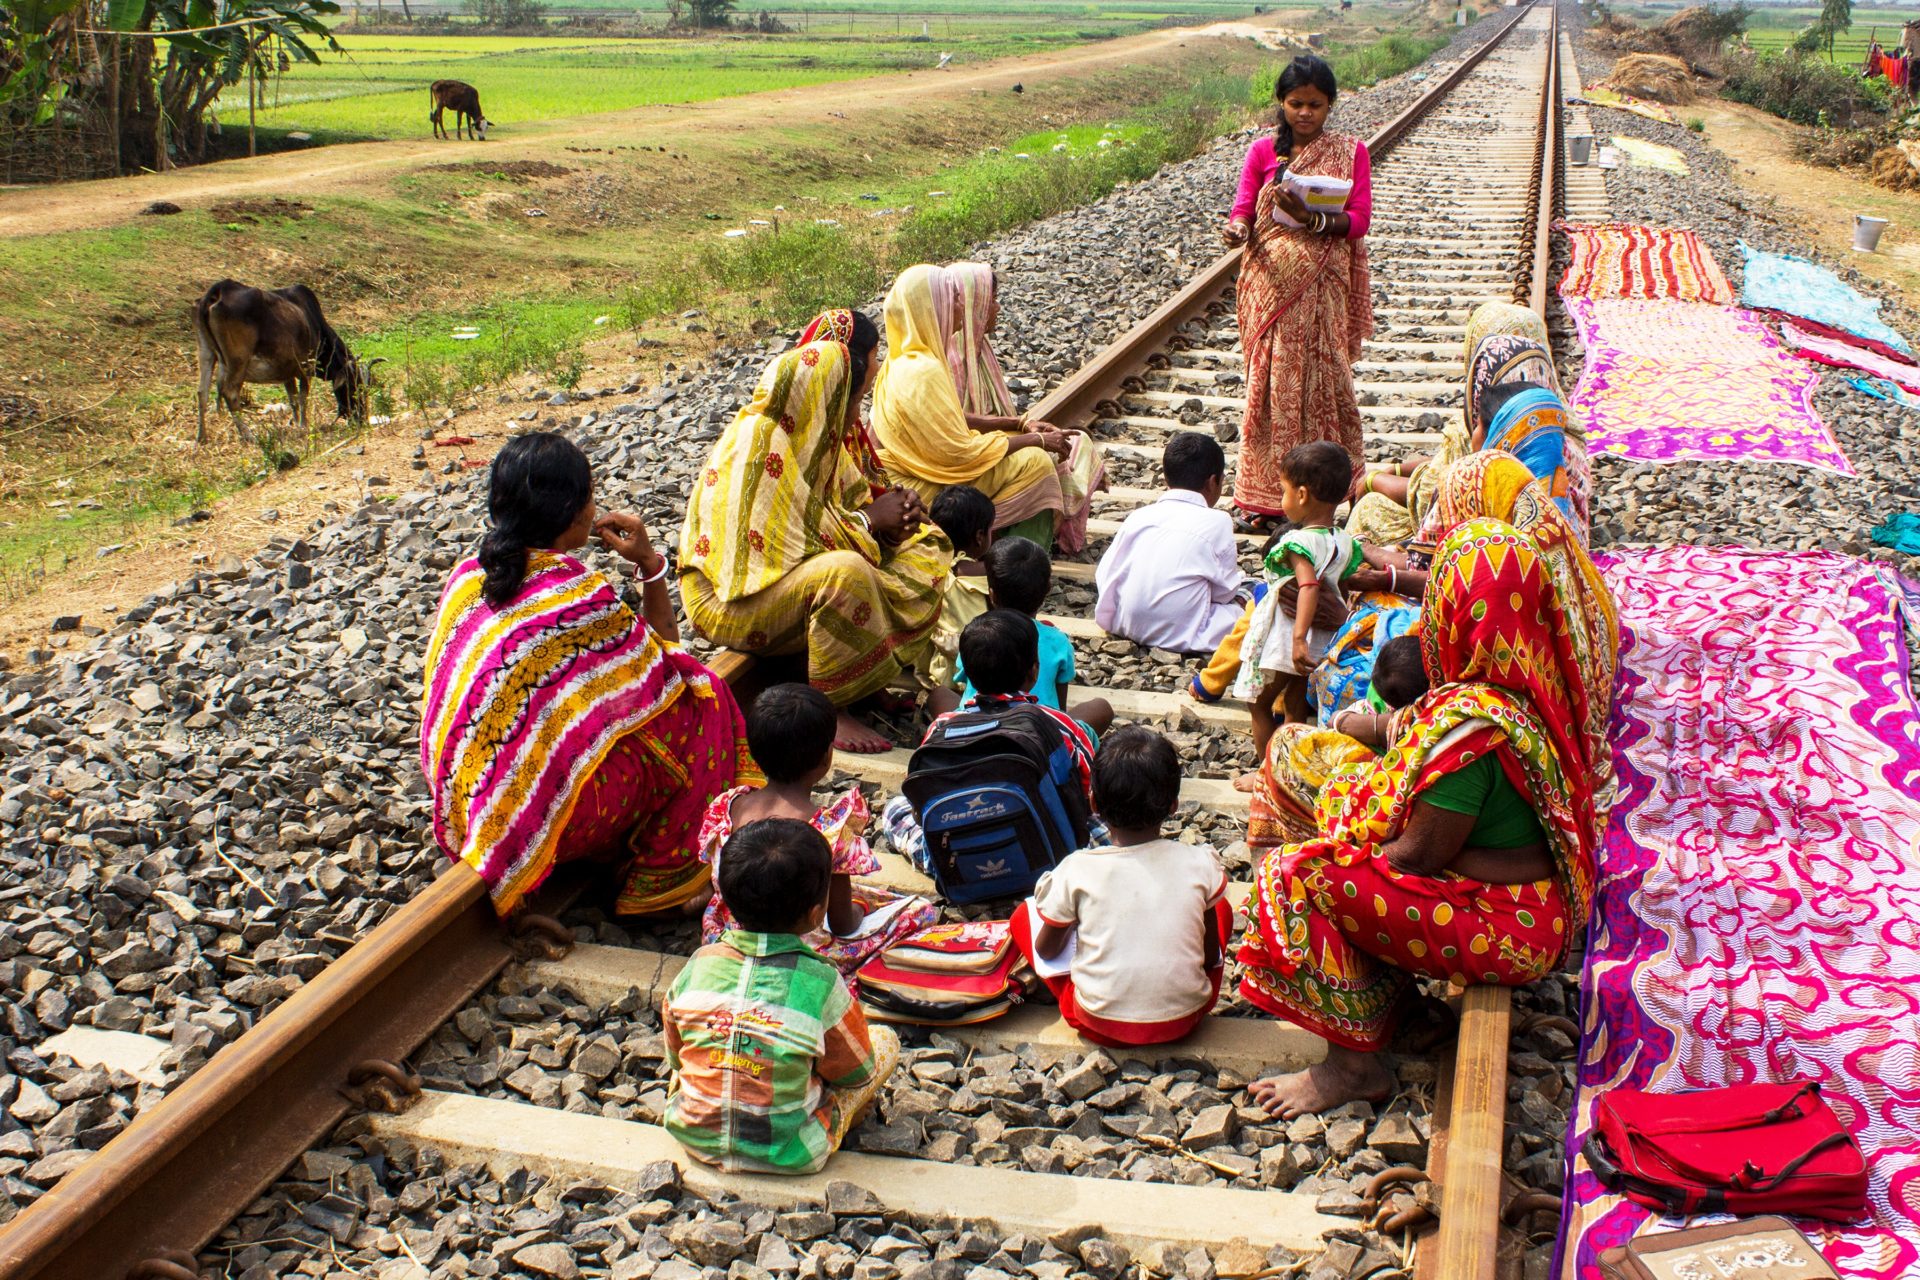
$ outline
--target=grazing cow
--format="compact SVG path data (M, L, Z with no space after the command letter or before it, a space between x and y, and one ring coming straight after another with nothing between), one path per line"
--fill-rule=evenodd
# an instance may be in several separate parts
M197 442L204 442L208 389L217 376L219 393L243 438L247 438L239 411L245 383L279 383L284 387L300 428L306 430L308 389L316 373L333 385L339 417L364 423L375 360L363 368L325 318L316 295L304 284L268 291L224 279L210 286L192 308L199 358Z
M485 119L481 109L476 88L464 82L455 80L438 80L430 86L431 107L430 116L435 138L449 138L443 123L443 112L449 110L455 112L455 128L452 137L458 139L463 123L467 128L469 138L485 139L485 133L490 123Z

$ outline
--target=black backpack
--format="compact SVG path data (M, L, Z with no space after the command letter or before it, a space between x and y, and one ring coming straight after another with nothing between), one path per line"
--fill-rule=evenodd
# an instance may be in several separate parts
M902 790L921 822L933 877L943 897L957 905L1029 893L1041 874L1089 841L1090 809L1064 728L1035 703L1013 703L948 717L913 754Z

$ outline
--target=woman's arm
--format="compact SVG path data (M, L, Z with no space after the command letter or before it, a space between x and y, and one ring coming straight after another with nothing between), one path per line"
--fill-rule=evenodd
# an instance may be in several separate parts
M666 582L668 563L665 556L653 549L643 521L638 515L627 512L602 514L595 522L594 531L605 545L634 565L642 596L642 616L649 628L664 641L676 644L680 639L677 620Z
M1255 212L1260 191L1272 177L1277 165L1272 135L1268 135L1256 140L1250 147L1244 162L1235 200L1228 220L1250 225Z
M1020 417L985 414L978 414L969 412L965 414L968 426L976 432L985 433L1001 432L1018 433L1025 424Z
M1478 818L1477 814L1456 812L1416 799L1407 822L1400 835L1381 846L1390 867L1399 873L1434 876L1451 866L1464 849Z
M1365 237L1370 228L1372 207L1371 200L1371 173L1370 156L1364 143L1359 143L1356 150L1351 191L1345 211L1341 216L1346 224L1339 233L1350 240Z

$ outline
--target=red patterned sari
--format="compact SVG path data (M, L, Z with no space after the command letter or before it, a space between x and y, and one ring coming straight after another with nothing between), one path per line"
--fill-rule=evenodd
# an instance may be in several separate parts
M1253 233L1243 258L1237 284L1237 310L1244 354L1247 398L1234 500L1241 510L1264 515L1281 514L1281 460L1296 445L1330 439L1349 450L1357 480L1364 468L1361 420L1350 369L1374 329L1365 240L1315 234L1283 226L1273 217L1278 181L1266 185L1257 201ZM1288 169L1293 173L1353 179L1358 139L1324 132L1297 152Z
M1583 731L1590 692L1568 633L1553 616L1559 604L1546 560L1529 536L1498 520L1476 519L1457 527L1440 549L1423 605L1422 654L1433 685L1399 739L1379 758L1361 750L1334 764L1315 804L1319 836L1267 852L1257 872L1251 926L1241 948L1243 994L1256 1005L1346 1047L1370 1051L1387 1043L1414 974L1475 983L1522 985L1550 973L1588 917L1595 876L1594 853L1607 816L1594 790L1590 740ZM1448 870L1429 876L1392 868L1383 848L1402 833L1423 790L1490 753L1517 792L1531 802L1543 827L1556 872L1547 879L1519 886L1483 883Z

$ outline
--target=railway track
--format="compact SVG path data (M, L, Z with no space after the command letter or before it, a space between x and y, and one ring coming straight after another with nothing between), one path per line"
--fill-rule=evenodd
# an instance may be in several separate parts
M581 945L555 921L580 890L558 875L510 932L495 921L478 877L456 865L0 1232L0 1278L197 1277L195 1253L350 1112L367 1110L372 1133L439 1150L451 1160L521 1165L628 1186L659 1160L679 1160L678 1148L658 1126L423 1088L407 1057L512 964L517 985L558 989L599 1004L662 998L681 958L636 948ZM1517 300L1546 314L1549 222L1559 208L1584 217L1592 188L1563 199L1558 172L1562 38L1550 6L1514 10L1501 33L1438 77L1429 92L1373 137L1376 206L1370 242L1379 330L1355 369L1370 457L1383 459L1426 446L1462 404L1461 336L1471 308L1490 298ZM722 1175L680 1159L688 1187L779 1207L830 1199L829 1182L855 1183L891 1212L990 1218L1003 1229L1045 1236L1082 1223L1102 1223L1116 1242L1223 1245L1236 1237L1311 1252L1340 1220L1319 1212L1312 1194L1126 1181L846 1152L814 1179ZM1097 545L1132 508L1157 498L1160 443L1172 431L1239 420L1240 359L1230 298L1237 255L1226 255L1032 409L1040 418L1093 432L1108 448L1117 485L1102 496L1091 530ZM1424 1280L1489 1280L1518 1263L1500 1228L1511 994L1502 988L1470 987L1460 994L1461 1035L1439 1064L1425 1177L1435 1186L1430 1209L1399 1207L1382 1226L1410 1234L1437 1213L1438 1226L1413 1241L1414 1274ZM1315 1037L1265 1019L1220 1016L1165 1056L1245 1077L1313 1062L1323 1047ZM972 1051L1020 1050L1036 1062L1076 1061L1087 1049L1045 1006L1028 1006L998 1021L948 1033ZM1246 733L1245 707L1195 704L1177 692L1170 670L1163 691L1098 687L1124 718L1220 734ZM1191 765L1182 793L1189 814L1235 824L1246 812L1231 758ZM1114 645L1071 606L1090 597L1093 562L1056 564L1056 621L1087 655ZM888 791L904 777L908 751L840 758L847 775ZM745 693L757 679L751 660L723 653L715 667ZM931 887L897 858L882 877L900 888Z

